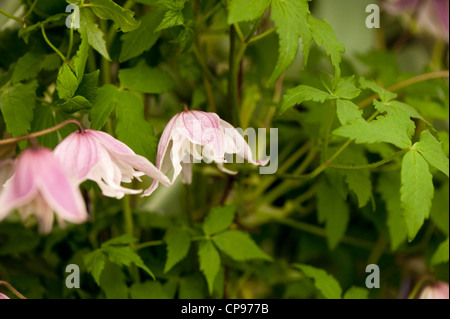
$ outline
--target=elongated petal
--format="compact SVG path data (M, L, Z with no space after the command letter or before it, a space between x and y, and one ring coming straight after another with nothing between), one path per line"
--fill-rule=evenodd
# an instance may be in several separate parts
M35 150L29 149L24 151L16 161L15 166L15 174L6 182L0 195L0 221L13 210L30 202L37 193L38 190L35 183L36 177L33 168L33 162Z
M198 111L186 111L181 113L181 117L178 119L176 129L189 139L192 143L200 145L210 150L210 158L219 162L223 159L224 151L222 133L220 127L220 119L217 114Z
M168 150L172 144L171 145L171 140L173 136L173 131L176 125L178 118L181 114L177 114L170 120L163 132L159 142L158 145L157 155L156 162L156 167L159 169L163 168L162 167L162 162L166 155Z
M80 223L86 221L88 217L85 204L81 194L77 186L73 184L62 167L59 162L52 154L49 150L45 149L38 150L39 154L34 156L33 170L36 177L36 183L44 199L54 210L54 211L64 219L76 223Z
M270 159L268 159L261 161L254 160L253 158L251 149L248 144L243 137L232 125L225 121L221 120L220 124L222 129L223 129L225 142L224 141L225 147L225 152L231 154L235 153L236 154L247 160L251 163L256 165L260 165L264 166L268 163Z
M59 161L65 170L74 174L80 182L85 181L91 168L95 166L99 159L97 142L90 133L81 133L77 131L71 134L62 141L54 150L54 155Z

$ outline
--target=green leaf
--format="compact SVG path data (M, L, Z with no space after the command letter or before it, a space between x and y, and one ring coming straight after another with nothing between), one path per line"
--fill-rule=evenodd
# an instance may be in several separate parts
M128 299L128 287L126 281L126 277L121 268L109 262L107 262L101 275L100 280L100 286L105 295L107 299Z
M198 254L199 258L200 269L205 276L210 294L212 294L214 287L215 280L220 269L221 261L219 253L210 240L205 240L200 243L199 248Z
M113 238L102 244L102 247L109 246L113 246L120 245L118 246L128 245L136 242L137 240L137 239L126 234L121 236Z
M345 51L345 46L339 42L332 28L327 21L317 19L310 15L308 20L312 34L313 41L319 46L323 46L327 53L331 58L332 65L334 65L336 78L339 79L341 71L340 70L341 56Z
M180 10L170 10L165 13L165 14L161 22L155 31L159 32L172 27L184 25L185 20L184 17L183 12Z
M444 153L442 144L432 135L430 131L426 130L421 133L419 142L415 144L415 148L426 160L430 165L436 168L442 172L448 177L449 175L449 160Z
M80 8L80 24L86 28L86 30L89 44L107 60L111 61L107 48L103 33L96 22L96 18L94 14L90 9L86 8Z
M127 246L102 245L102 250L108 257L110 261L120 266L129 266L133 264L147 272L152 278L155 278L152 272L144 263L140 257L131 247Z
M432 179L432 175L429 171L428 163L426 161L414 148L403 157L401 176L401 200L404 211L404 215L408 231L408 237L409 241L412 241L423 224L425 220L429 216L432 200L434 193L434 188Z
M432 265L436 265L450 261L449 260L449 238L448 238L443 242L441 243L435 252L432 257L431 262Z
M210 235L215 234L227 229L233 222L236 210L236 206L234 205L223 207L217 207L213 208L205 219L203 225L203 231L206 235Z
M123 8L115 3L111 0L91 0L89 5L97 16L102 19L108 19L113 21L118 29L123 32L127 32L132 31L138 28L139 22L134 19L134 12L130 10Z
M87 74L84 75L82 80L76 92L75 91L75 95L79 95L82 96L92 103L96 100L97 93L97 89L98 81L100 73L100 69L91 73Z
M446 235L448 236L450 232L449 231L450 222L449 221L449 184L447 180L443 185L436 190L432 205L430 216L431 219L438 229Z
M362 110L358 108L358 106L352 102L351 101L338 99L337 102L337 113L339 120L342 125L347 125L355 121L363 119L362 116Z
M84 26L81 30L81 43L78 50L76 55L73 59L73 63L75 70L75 74L78 80L78 84L80 84L83 79L84 74L87 60L88 57L89 47L87 31L85 27Z
M345 293L343 297L343 299L368 299L369 291L368 289L360 287L354 286L350 287Z
M42 67L42 63L45 57L41 54L33 52L28 52L23 56L18 59L12 76L11 81L13 84L17 83L21 81L32 79L36 77L40 71Z
M312 38L311 31L308 22L308 18L310 14L307 0L272 0L271 11L271 18L275 23L276 31L279 37L279 57L275 68L269 80L269 84L273 84L280 76L293 62L297 54L299 47L299 36L302 39L304 63L306 65L308 59Z
M53 24L56 25L63 25L65 22L67 15L67 13L61 13L48 17L46 20L38 22L25 28L21 28L18 33L18 36L24 40L24 42L28 44L29 37L33 31L37 30L38 28L40 31L41 26L45 26Z
M121 69L119 72L119 79L122 87L129 88L137 91L141 93L145 93L158 94L170 91L174 86L175 84L172 78L165 72L161 70L156 68L152 68L147 65L144 60L141 60L139 64L135 68Z
M392 251L396 251L402 243L406 241L408 233L405 220L403 216L404 215L401 203L401 196L400 192L401 184L401 180L400 173L396 171L391 172L383 172L379 178L377 190L385 203L387 212L387 225L390 237L390 243Z
M364 78L362 76L359 80L361 89L368 89L374 92L378 95L380 99L383 103L387 103L397 97L397 94L391 92L376 84L375 82L367 80Z
M102 250L101 249L97 249L83 256L83 258L87 271L92 274L97 284L100 285L100 276L104 268L105 264L105 256Z
M172 228L167 231L164 239L167 244L167 259L164 270L165 273L169 272L175 265L187 256L191 243L190 237L188 233L178 228Z
M50 128L58 124L55 120L54 111L52 107L44 105L37 104L34 110L34 114L33 119L31 126L31 131L34 132ZM51 132L53 133L46 134L37 138L39 144L48 148L53 149L56 147L59 142L58 132Z
M356 86L355 84L355 80L354 76L350 76L352 77L341 78L337 85L336 89L334 90L333 94L341 99L346 99L350 100L355 98L358 97L361 92Z
M83 110L89 109L93 106L91 104L85 97L81 96L75 96L68 99L58 106L65 112L68 113L74 113L78 111Z
M293 266L303 272L305 276L306 276L314 280L315 287L320 291L325 298L330 299L341 299L342 295L342 290L339 284L334 277L328 274L325 270L316 268L308 265L302 264L294 264Z
M122 47L119 60L121 62L123 62L140 55L145 51L149 50L156 42L160 36L161 32L155 32L156 29L161 22L163 17L163 10L155 10L145 15L140 19L141 23L139 27L135 30L128 33L123 34L121 37L122 43Z
M282 104L280 110L281 113L285 112L288 109L296 105L298 105L306 101L313 101L317 102L322 103L332 98L332 95L316 88L304 85L301 85L297 87L288 90L286 94L284 95Z
M92 107L89 111L89 118L91 121L91 128L95 130L99 130L103 128L107 121L111 113L117 105L119 91L116 87L110 84L106 84L97 90L97 96L94 103Z
M26 135L30 130L33 117L33 110L35 107L35 98L36 94L35 92L38 85L37 81L35 80L26 84L19 83L5 90L0 98L0 108L3 115L3 118L6 124L7 131L14 136Z
M43 59L42 64L42 69L48 71L52 71L60 68L62 62L60 58L56 53L51 53L53 54L46 54Z
M145 120L144 113L144 105L140 97L126 91L121 91L117 93L116 100L117 98L116 112L117 120L115 132L118 138L132 149L138 154L150 159L154 159L157 145L157 140L154 134L153 128L151 124Z
M345 234L350 217L350 212L346 201L341 197L339 193L324 180L319 186L317 193L317 198L318 202L317 207L319 222L325 222L326 236L330 249L334 249L338 244Z
M273 259L260 249L251 238L248 234L240 231L234 230L229 230L231 231L226 231L212 237L214 243L221 251L225 253L232 258L237 261L244 261L256 259L268 260L269 261Z
M58 95L61 100L67 100L74 96L79 84L77 78L68 65L64 63L59 71L59 73L56 82L56 88Z
M263 15L268 8L272 0L230 0L228 7L229 12L228 17L228 24L238 23L244 21L252 21L257 19Z

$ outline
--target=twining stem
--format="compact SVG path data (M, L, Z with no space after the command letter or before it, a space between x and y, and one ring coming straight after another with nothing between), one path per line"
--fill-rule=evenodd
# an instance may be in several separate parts
M43 25L41 25L41 31L45 41L55 52L63 61L65 63L75 72L75 70L71 63L66 58L55 46L51 43L46 34L45 29Z
M0 286L4 286L20 299L27 299L27 298L17 291L12 285L5 281L1 281L0 279Z
M230 30L230 47L229 64L230 72L229 70L228 88L228 92L233 116L228 117L234 117L235 126L240 126L239 114L238 97L238 73L239 69L240 61L237 56L236 51L236 38L237 32L235 27L231 25Z
M429 80L441 78L449 78L449 70L444 71L439 71L423 74L406 80L398 83L388 88L387 90L393 92L400 90L412 85ZM361 109L371 104L372 104L373 100L378 98L379 96L376 94L362 101L357 105Z
M150 241L141 243L137 245L136 244L136 249L139 250L144 248L158 246L164 245L167 243L163 240L153 240L155 241ZM208 239L204 236L193 236L195 237L191 237L190 240L192 242L205 240Z
M252 44L257 41L262 39L271 34L275 32L277 30L274 28L272 28L259 35L254 37L247 42L250 44Z
M35 0L30 7L26 13L25 12L24 18L25 18L32 13L37 4L38 0Z
M0 145L5 145L10 144L17 143L23 140L31 139L48 134L52 133L70 124L74 124L77 125L80 132L85 132L84 128L80 122L74 119L70 119L61 123L49 128L36 132L31 133L23 136L12 138L0 140Z
M131 199L130 195L125 195L122 202L123 206L124 219L125 231L128 236L133 237L134 233L134 226L132 210L131 205Z
M2 14L9 18L14 20L20 23L23 23L23 20L20 18L12 15L8 13L1 9L0 10L0 14Z

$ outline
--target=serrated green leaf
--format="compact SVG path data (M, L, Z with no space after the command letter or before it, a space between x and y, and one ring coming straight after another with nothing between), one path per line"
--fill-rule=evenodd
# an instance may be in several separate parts
M443 242L441 243L433 255L431 261L431 265L435 265L447 262L449 261L449 238L448 238Z
M319 186L317 193L317 201L318 199L317 207L319 222L325 222L326 236L330 249L334 249L339 243L343 236L345 235L350 217L350 212L346 201L341 197L339 193L324 180Z
M107 299L128 299L128 288L125 275L120 267L110 262L106 262L105 266L100 278L100 287L105 294Z
M150 159L155 158L157 144L157 140L154 134L153 128L151 124L145 120L144 113L144 105L141 99L135 95L127 91L121 91L116 94L117 104L115 109L116 111L117 120L115 132L118 138L132 149L138 154Z
M100 73L100 69L91 73L87 74L84 75L75 94L83 97L92 103L96 100L97 93L97 89L98 81Z
M87 32L88 42L95 50L103 56L106 60L111 61L111 59L109 55L104 37L104 35L102 31L96 22L95 14L88 8L80 8L80 19L81 25L85 27Z
M156 30L158 32L172 27L184 25L185 20L184 17L183 12L180 10L170 10L165 13L163 18Z
M118 98L118 88L110 84L106 84L97 90L97 96L94 102L92 107L89 111L89 118L91 121L91 128L95 130L99 130L103 128L109 117L111 113L117 105Z
M217 207L213 208L205 219L202 227L205 234L210 235L215 234L227 229L232 223L234 219L236 209L236 205L231 205L224 207Z
M116 28L123 32L127 32L132 31L138 28L139 22L135 20L133 11L123 8L111 0L91 0L89 6L99 18L104 19L111 20L115 22Z
M322 103L332 98L332 95L316 88L304 85L301 85L297 87L288 90L286 94L284 95L282 104L280 110L281 113L285 112L288 109L296 105L298 105L306 101L313 101L317 102Z
M325 298L330 299L342 299L342 289L336 279L332 275L328 274L325 270L316 268L308 265L302 264L294 264L293 266L303 272L305 276L306 276L314 280L314 284L316 288L320 291Z
M413 240L420 229L424 222L429 216L432 201L434 193L434 188L432 179L432 175L429 171L428 162L419 154L417 150L413 149L405 155L402 162L401 179L401 200L408 232L408 237L409 241Z
M38 85L37 81L35 80L26 84L19 83L5 90L0 98L0 107L6 126L8 132L15 136L25 135L30 131L31 123L33 119L33 111L35 107L35 100L36 94L35 92Z
M377 94L382 102L386 103L396 98L397 94L391 92L376 84L375 82L364 79L366 78L361 77L359 80L361 89L369 89Z
M50 106L37 104L35 110L34 108L34 113L33 120L31 124L31 131L34 132L50 128L58 124L55 120L54 113L53 115L54 110ZM59 142L58 132L51 132L53 133L46 134L37 138L39 145L41 145L51 149L54 149Z
M421 133L419 142L415 144L415 149L425 158L428 163L442 172L448 177L449 175L449 160L444 153L442 145L431 133L430 131L426 130Z
M76 55L73 59L73 63L75 71L75 74L78 80L79 85L83 79L84 74L87 60L88 56L89 48L88 37L86 27L82 26L84 27L81 30L81 43L78 50Z
M390 237L390 244L392 251L396 251L402 243L407 240L407 229L404 217L404 215L401 203L401 196L400 192L401 184L401 180L400 173L396 171L391 172L383 172L378 181L377 189L386 205L387 215L387 220L386 222Z
M47 54L45 55L41 65L42 69L48 71L52 71L60 68L62 61L59 56L55 53L51 53L53 54Z
M358 97L361 92L356 86L354 76L350 76L352 77L341 78L336 87L336 88L333 93L336 96L341 99L346 99L351 100L357 97Z
M362 116L363 111L359 109L357 105L352 102L351 101L338 99L336 104L337 108L338 109L336 109L339 120L342 125L347 125L355 121L363 119Z
M343 299L368 299L369 291L368 289L360 287L352 286L352 287L348 289L345 293L343 297Z
M89 109L93 106L92 105L85 97L81 96L75 96L68 99L58 106L65 112L68 113L74 113L81 110L85 110Z
M74 96L79 84L77 78L68 65L64 63L59 71L58 76L56 82L56 88L58 95L61 100L67 100Z
M122 246L131 244L136 242L137 240L137 239L126 234L109 240L103 243L102 246L102 247L109 246L122 245Z
M101 249L97 249L83 256L83 258L87 271L92 274L97 284L100 285L100 276L104 268L105 264L105 256L102 250Z
M119 79L122 87L129 88L137 91L141 93L145 93L158 94L170 91L174 86L174 82L172 78L165 72L159 69L149 67L143 59L135 68L121 69L119 72Z
M42 64L44 57L42 54L33 52L32 51L25 54L25 55L18 59L12 76L11 81L13 84L17 83L21 81L32 79L36 77L42 68Z
M272 0L230 0L228 7L229 12L228 17L228 24L238 23L244 21L252 21L257 19L262 16L269 6Z
M139 27L135 30L128 33L126 33L121 36L122 43L122 47L119 60L121 63L137 56L150 49L157 41L161 34L160 32L154 32L160 24L162 20L164 12L163 10L155 10L145 15L140 19L141 23Z
M274 71L269 80L270 84L274 83L280 76L293 62L297 54L299 47L299 36L302 39L304 64L306 65L308 59L312 38L311 32L308 21L310 14L307 0L272 0L271 9L271 18L275 23L276 31L279 37L279 57Z
M172 269L175 265L187 256L191 243L190 237L187 232L177 228L170 228L166 233L164 239L167 245L167 260L165 265L164 272L166 273Z
M232 258L237 261L244 261L258 259L266 260L270 261L271 257L261 250L255 243L248 234L240 231L234 230L229 230L231 231L226 231L212 237L214 244L223 252Z
M205 275L209 290L210 294L212 294L214 287L215 280L220 269L221 261L219 253L210 240L200 242L198 254L199 258L200 269L203 273Z
M319 47L323 46L330 57L333 65L335 69L335 78L339 79L341 71L340 70L341 56L345 51L345 46L339 42L334 31L327 21L317 19L311 15L308 17L308 21L312 34L312 38Z
M152 278L155 278L152 272L144 263L138 254L131 249L131 247L127 246L102 245L102 250L108 257L110 261L120 266L129 266L133 264L147 272Z

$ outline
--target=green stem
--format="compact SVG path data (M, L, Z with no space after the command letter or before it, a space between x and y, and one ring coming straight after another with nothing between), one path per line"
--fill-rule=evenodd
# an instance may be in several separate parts
M14 20L22 24L23 24L23 20L22 19L12 15L8 13L1 9L0 10L0 14L2 14L9 18Z
M197 23L199 25L206 21L209 17L210 17L217 11L222 7L222 2L219 2L208 12L199 19Z
M70 60L73 47L74 33L74 29L73 25L74 21L74 18L73 18L71 23L71 27L69 31L69 47L68 47L66 59L69 60Z
M35 8L37 4L38 0L35 0L30 7L26 13L25 12L24 18L25 18L31 14Z
M239 61L236 54L236 36L237 32L234 26L230 26L230 45L229 66L228 93L231 106L231 110L234 115L228 114L229 119L234 117L234 121L235 126L240 126L239 116L238 97L238 79Z
M254 37L247 43L252 44L257 41L258 41L275 32L277 30L274 28L272 28L259 35Z
M387 158L377 162L371 164L361 165L347 165L333 164L331 163L327 166L329 167L341 169L351 170L355 170L368 169L376 168L390 162L396 158L401 156L409 151L409 149L405 149L397 152L393 154Z
M41 25L41 31L45 41L55 52L63 61L65 63L71 68L71 70L75 72L75 70L71 63L67 60L65 56L51 43L46 34L45 29L43 25Z
M134 233L134 226L132 210L131 205L131 199L130 195L125 195L122 201L123 205L125 231L128 236L133 237Z
M325 135L325 138L323 146L322 155L322 163L324 163L327 157L329 142L330 142L331 132L332 127L335 116L336 110L336 104L335 100L330 100L330 105L328 119Z
M149 247L152 247L164 245L167 243L163 240L153 240L155 241L150 241L141 243L137 245L136 246L136 250L138 250ZM195 237L191 237L190 240L192 242L205 240L208 239L204 236L193 236Z

